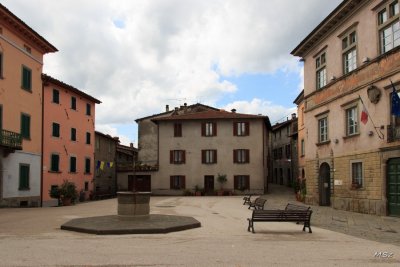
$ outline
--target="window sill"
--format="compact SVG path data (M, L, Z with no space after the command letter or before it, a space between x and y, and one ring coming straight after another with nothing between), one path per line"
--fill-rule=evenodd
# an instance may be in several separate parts
M29 137L22 137L22 139L27 141L31 141L31 138Z
M174 162L170 164L177 165L181 165L186 163L180 162Z
M59 173L59 174L63 172L59 171L56 171L50 170L47 172L52 173Z
M85 172L84 175L91 175L93 173L87 172Z
M300 158L304 158L305 156L306 155L301 155Z
M71 171L67 173L71 174L77 174L77 172L75 171Z
M316 146L321 146L330 144L331 141L329 140L327 141L316 143Z
M32 89L29 89L21 87L21 89L27 92L32 94Z
M210 163L204 162L201 164L206 165L210 165L217 164L217 162L212 162Z
M17 190L22 191L28 191L31 189L29 188L20 188Z
M348 135L343 137L343 140L351 139L352 138L359 137L360 135L360 133L355 133L357 134Z

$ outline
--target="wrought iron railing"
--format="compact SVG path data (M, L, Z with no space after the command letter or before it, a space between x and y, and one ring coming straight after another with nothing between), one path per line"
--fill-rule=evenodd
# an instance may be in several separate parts
M0 129L0 146L2 146L10 148L17 150L21 150L22 148L22 135L18 133L13 132L2 129L1 131Z

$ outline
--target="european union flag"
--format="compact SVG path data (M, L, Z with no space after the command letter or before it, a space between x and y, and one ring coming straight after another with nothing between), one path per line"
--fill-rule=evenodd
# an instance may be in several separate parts
M400 116L400 97L399 97L395 88L395 87L392 82L391 83L393 90L391 100L391 114L396 116Z

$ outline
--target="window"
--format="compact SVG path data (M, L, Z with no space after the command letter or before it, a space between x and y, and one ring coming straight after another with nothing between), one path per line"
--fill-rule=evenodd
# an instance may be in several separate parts
M91 144L91 133L87 132L86 135L86 144Z
M326 73L326 54L324 51L321 55L316 58L316 86L317 90L320 89L325 86L327 82Z
M76 171L76 157L72 156L70 158L70 171L71 173L75 173Z
M57 154L51 154L51 156L50 171L54 172L58 172L60 171L59 168L59 155Z
M21 114L21 134L24 139L30 139L30 116L26 114Z
M342 40L343 65L343 70L345 75L346 74L352 71L357 68L357 45L356 47L357 40L357 36L356 31L352 31L350 34L346 35L345 36Z
M53 89L53 98L52 96L53 100L52 98L53 103L59 103L59 91L55 89Z
M0 130L2 130L2 105L0 105Z
M351 162L351 170L352 184L352 188L354 188L354 189L363 187L363 177L362 162Z
M76 128L71 128L71 141L76 141Z
M233 162L236 163L249 163L249 150L247 149L236 149L234 150L233 151Z
M282 159L283 155L283 148L281 147L277 149L277 153L278 151L277 155L278 159Z
M30 165L26 164L20 164L19 167L19 190L29 190L29 186L30 170Z
M303 138L301 141L301 156L304 156L305 154L305 142Z
M28 46L24 44L23 49L24 47L24 49L27 53L31 54L31 48Z
M84 184L84 191L89 191L89 182L86 181Z
M382 54L400 45L400 33L399 10L399 5L398 1L390 1L378 14L378 25L380 44L380 50Z
M89 158L85 158L85 174L90 174L91 170L91 159Z
M75 97L71 97L71 109L76 110L76 98Z
M4 78L3 77L3 55L0 51L0 79Z
M185 189L185 176L179 175L173 175L175 176L170 176L170 189L177 189L177 190L181 189Z
M276 160L278 159L278 153L277 149L273 149L273 159Z
M249 175L235 175L234 178L234 189L237 190L249 190L250 188L250 179Z
M57 123L52 123L52 136L55 137L60 137L60 125Z
M182 124L180 123L174 123L174 137L182 137Z
M202 163L205 164L212 164L217 163L217 150L202 150Z
M353 135L358 134L358 111L357 106L353 106L355 107L348 108L346 111L346 136L349 136Z
M216 136L217 134L217 130L216 123L210 122L205 122L207 123L202 123L202 136Z
M185 150L171 150L170 153L170 163L173 164L181 164L185 163Z
M249 134L249 122L235 122L233 128L234 126L233 132L234 130L234 136L248 136Z
M91 113L91 106L88 102L86 105L86 115L89 115L90 117Z
M289 144L285 146L285 149L286 159L290 159L291 157L291 145Z
M32 74L31 69L27 68L26 66L22 66L22 75L21 84L21 88L27 90L27 91L31 91L31 86L32 80L31 78Z
M329 141L328 140L328 119L329 118L325 117L318 120L318 142L320 143Z

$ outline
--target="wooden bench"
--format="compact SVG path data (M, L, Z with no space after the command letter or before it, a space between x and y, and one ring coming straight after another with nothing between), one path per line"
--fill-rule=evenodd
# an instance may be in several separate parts
M286 207L285 206L285 210L295 210L306 211L311 209L311 207L309 206L300 205L288 203ZM296 222L296 224L298 224L301 222Z
M309 229L309 233L312 233L310 222L312 210L308 209L309 210L253 210L252 218L248 218L249 223L248 227L248 231L252 230L252 233L255 233L254 228L254 222L300 222L304 223L303 230L304 232L306 227Z
M248 206L251 202L251 198L253 195L254 194L250 194L248 195L243 197L244 203L243 201L243 205L248 204Z
M264 208L264 206L267 200L260 197L259 197L254 200L254 201L249 203L249 205L248 209L253 208L256 210L263 210Z

